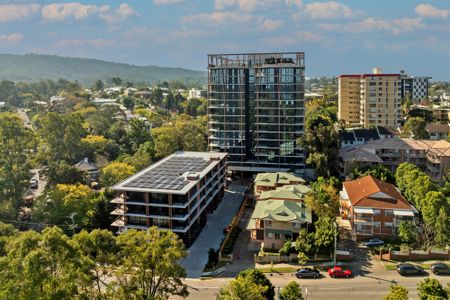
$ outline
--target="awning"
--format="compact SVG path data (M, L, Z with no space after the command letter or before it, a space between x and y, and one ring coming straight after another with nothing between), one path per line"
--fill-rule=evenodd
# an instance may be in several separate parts
M414 215L413 211L405 210L393 210L394 215L397 216L409 216L414 217Z
M374 213L373 209L369 208L354 208L354 212L356 213L369 214L374 214Z

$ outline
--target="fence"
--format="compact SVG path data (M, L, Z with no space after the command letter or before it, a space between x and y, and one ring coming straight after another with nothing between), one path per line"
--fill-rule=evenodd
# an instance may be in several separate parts
M287 262L292 262L297 261L297 254L291 254L288 256L283 256L279 255L275 254L254 255L254 259L255 263L268 263L272 262L276 263ZM350 251L340 250L336 250L336 256L337 260L342 261L347 261L353 259L353 255ZM331 255L314 255L314 257L309 257L308 262L330 261L334 257Z
M450 250L444 250L433 249L426 251L420 250L398 251L394 251L392 250L387 253L381 255L383 260L394 260L398 261L413 260L431 260L435 259L440 260L446 260L450 259Z

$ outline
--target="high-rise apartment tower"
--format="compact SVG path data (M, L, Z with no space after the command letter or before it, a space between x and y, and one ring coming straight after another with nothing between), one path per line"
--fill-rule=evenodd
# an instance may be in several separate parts
M301 171L304 167L304 153L297 143L297 139L302 136L304 128L304 96L305 62L303 51L290 53L260 53L238 54L214 54L208 55L208 107L209 125L208 130L209 150L228 153L228 162L229 170L248 172L275 171Z
M373 74L343 75L339 75L339 81L338 118L345 121L346 125L360 125L366 127L373 125L376 126L386 126L396 128L401 120L401 91L400 74L383 74L379 68L375 68Z

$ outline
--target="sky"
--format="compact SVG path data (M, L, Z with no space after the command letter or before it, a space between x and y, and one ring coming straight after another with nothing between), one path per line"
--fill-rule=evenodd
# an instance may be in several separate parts
M350 0L328 1L286 0L120 0L87 0L82 2L66 1L0 0L0 52L17 54L34 53L93 58L139 65L154 65L206 70L208 53L236 53L286 51L304 51L306 56L306 73L307 77L328 76L350 73L368 73L375 65L390 73L405 70L413 76L432 76L434 80L450 80L450 0Z

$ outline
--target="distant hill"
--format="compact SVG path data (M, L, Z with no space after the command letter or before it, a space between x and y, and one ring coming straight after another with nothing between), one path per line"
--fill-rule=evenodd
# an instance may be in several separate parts
M180 80L187 82L197 82L204 83L206 80L206 72L197 71L180 68L174 68L154 66L139 66L121 63L109 62L95 59L64 57L49 55L42 55L32 54L22 55L0 54L0 80L20 81L24 81L28 82L46 79L55 79L64 78L68 80L77 80L83 84L90 84L99 79L105 80L113 77L117 77L134 82L147 82L151 84L158 83L163 81Z

